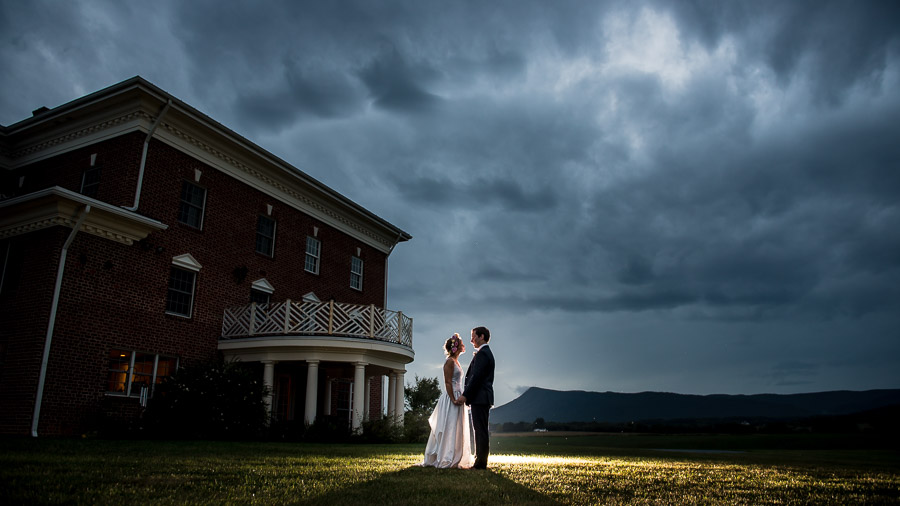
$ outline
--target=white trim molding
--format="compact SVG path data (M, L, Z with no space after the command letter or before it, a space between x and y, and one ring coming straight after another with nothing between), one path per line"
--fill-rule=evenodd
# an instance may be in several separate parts
M189 253L184 254L173 257L172 264L179 267L196 272L199 272L203 266Z
M255 281L251 283L251 288L262 292L270 294L274 293L274 288L264 277Z
M167 229L168 226L160 222L60 187L53 187L0 202L0 239L56 226L76 227L78 211L86 205L91 206L91 211L80 226L80 231L127 245L143 239L154 231Z

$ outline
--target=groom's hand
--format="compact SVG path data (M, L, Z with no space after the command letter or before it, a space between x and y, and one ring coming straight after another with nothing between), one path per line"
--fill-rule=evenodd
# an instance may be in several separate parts
M458 405L464 405L466 400L465 396L460 395L456 400L455 403Z

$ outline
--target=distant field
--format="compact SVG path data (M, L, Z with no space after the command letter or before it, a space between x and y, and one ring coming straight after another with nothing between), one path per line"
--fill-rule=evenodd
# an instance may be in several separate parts
M122 504L126 503L199 504L246 503L275 504L418 504L433 505L492 504L773 504L794 503L824 504L897 503L900 499L900 455L894 442L862 437L822 436L680 436L548 433L537 434L496 435L492 440L493 456L489 472L416 468L424 445L327 445L294 443L127 441L58 439L0 439L0 504Z

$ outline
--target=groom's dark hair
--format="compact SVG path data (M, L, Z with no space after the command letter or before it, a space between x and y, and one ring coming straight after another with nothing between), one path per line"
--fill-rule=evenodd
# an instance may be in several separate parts
M482 336L486 343L489 342L490 338L490 331L485 327L481 326L473 329L476 335Z

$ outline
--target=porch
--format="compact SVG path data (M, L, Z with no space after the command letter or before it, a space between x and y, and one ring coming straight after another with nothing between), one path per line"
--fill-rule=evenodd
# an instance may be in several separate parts
M404 384L405 366L415 358L412 343L412 319L402 313L368 305L358 305L307 300L295 301L287 300L279 303L257 304L228 308L224 312L222 332L218 347L227 359L262 363L263 380L270 393L268 401L270 412L279 421L301 420L310 425L320 416L348 418L353 431L358 433L364 420L381 414L384 408L383 385L387 383L387 414L401 424L404 410Z

